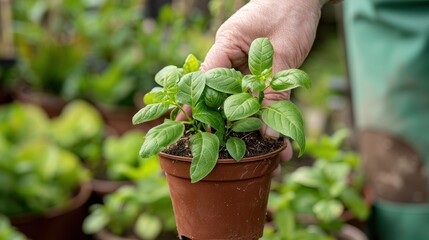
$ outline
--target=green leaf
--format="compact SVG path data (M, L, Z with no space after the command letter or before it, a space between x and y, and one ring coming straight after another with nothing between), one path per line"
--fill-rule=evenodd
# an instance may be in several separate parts
M253 41L250 47L249 54L249 68L252 74L255 75L261 75L265 69L268 69L272 67L274 50L272 45L269 39L267 38L258 38Z
M270 127L284 135L288 136L295 140L299 147L299 156L301 156L305 149L305 144L304 125L302 116L299 110L292 102L288 101L277 101L264 109L262 113L262 118L265 123Z
M234 94L242 92L241 89L241 83L242 75L240 72L233 69L223 68L218 68L207 71L206 73L205 73L207 81L207 85L212 88L221 92L227 93L230 94Z
M178 107L176 107L172 109L170 113L170 120L172 120L176 119L177 116L180 110L180 108Z
M193 157L190 170L191 182L194 183L199 181L208 175L212 171L216 164L218 159L219 143L218 137L213 134L205 132L200 132L190 137L191 149Z
M311 87L311 80L309 76L304 71L297 69L289 69L287 70L281 71L276 74L270 84L273 90L278 91L284 91L293 89L299 87L303 87L307 88L307 89Z
M231 121L239 120L250 116L258 112L261 106L258 100L249 93L240 93L238 94L232 95L227 98L224 103L224 111L227 119Z
M265 90L265 82L254 75L245 75L242 80L242 89L244 92L249 90L247 89L250 89L254 92L260 92Z
M250 132L258 130L262 128L262 121L258 118L250 117L252 118L245 118L237 121L233 123L232 127L231 125L231 130L235 132Z
M293 211L291 209L287 208L282 208L277 210L275 215L274 216L274 220L278 229L279 233L278 233L282 238L283 239L291 239L293 236L296 230L296 225Z
M246 146L245 142L241 139L237 137L229 137L226 143L226 147L228 152L236 161L240 161L244 156L246 151Z
M297 169L292 173L290 177L290 181L296 183L309 187L318 188L321 184L321 178L314 169L314 168L304 166Z
M343 211L343 206L340 201L334 200L321 200L313 206L313 211L316 216L316 218L324 222L329 222L339 218Z
M167 95L163 90L163 88L159 87L155 87L148 93L144 95L143 101L146 105L163 102L169 99Z
M360 220L365 220L368 218L370 211L369 207L365 202L362 196L358 194L356 190L348 188L347 187L342 193L340 197L345 206L352 212L354 216L355 216Z
M271 77L272 71L272 67L266 69L261 73L260 78L265 81L267 79L270 77Z
M184 74L186 74L192 72L198 71L200 66L200 62L198 60L193 54L189 54L187 57L183 66L183 70Z
M204 100L207 106L215 109L219 108L223 103L226 98L227 98L227 94L226 93L215 90L209 87L206 87L204 93L203 92Z
M154 239L161 233L162 229L162 223L160 219L156 216L150 214L142 213L138 218L134 227L134 232L142 239Z
M155 103L157 104L152 104L148 105L141 109L133 116L132 121L134 125L153 120L158 118L165 114L168 111L169 105L168 103Z
M142 146L140 150L140 156L143 158L147 158L152 156L158 153L168 146L176 142L183 134L185 129L184 124L180 122L171 121L167 121L162 124L155 127L149 130L146 136Z
M111 220L109 216L104 210L101 205L95 205L93 206L95 210L84 220L83 225L83 231L87 234L93 234L99 231L105 227L110 221Z
M167 89L168 89L176 85L179 80L179 71L177 67L175 66L169 65L171 66L167 66L162 69L155 75L155 79L156 83L157 83Z
M201 96L204 90L206 82L205 75L201 72L194 72L186 74L182 77L178 84L179 89L177 93L176 94L176 98L178 102L192 106L196 106L195 105Z
M226 133L224 132L216 131L215 134L218 138L219 140L220 146L223 146L223 148L226 144L225 139Z
M192 112L193 116L193 118L199 121L209 125L215 129L220 132L225 132L225 124L223 119L220 113L207 107L204 102L199 102Z

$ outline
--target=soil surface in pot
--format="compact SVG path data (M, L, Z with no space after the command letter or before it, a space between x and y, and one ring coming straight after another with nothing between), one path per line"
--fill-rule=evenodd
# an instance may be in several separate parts
M284 145L283 139L271 139L262 137L259 131L247 133L233 133L232 136L238 137L244 140L246 144L247 149L244 157L251 157L266 154L274 151L278 149ZM163 152L171 155L187 157L192 157L190 146L190 138L192 135L192 133L188 133L180 139L174 144L165 149ZM225 147L221 147L219 153L219 159L228 159L232 158L229 154Z

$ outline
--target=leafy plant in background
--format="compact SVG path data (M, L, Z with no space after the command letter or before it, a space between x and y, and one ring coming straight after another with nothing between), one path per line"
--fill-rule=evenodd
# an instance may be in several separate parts
M219 148L226 148L231 156L238 162L242 159L246 150L246 145L241 138L232 136L233 132L250 132L259 130L262 126L262 121L257 117L261 115L263 122L277 131L294 139L300 148L300 154L304 151L305 143L302 118L298 108L290 101L278 101L268 106L263 106L264 90L269 87L277 91L285 91L302 86L309 88L311 84L310 80L305 73L297 69L284 70L272 76L273 47L267 38L258 38L252 43L249 53L249 66L251 74L243 76L240 72L233 69L223 68L212 69L205 73L197 71L199 67L199 63L193 55L189 56L182 69L172 66L164 67L155 77L155 81L163 88L156 88L146 96L148 105L133 116L133 123L137 124L156 119L164 115L172 106L171 119L151 129L147 134L140 151L141 157L151 157L175 142L186 133L192 133L190 141L193 158L190 173L192 182L196 182L208 175L217 163ZM179 111L183 112L186 117L186 121L173 121ZM192 117L182 108L181 103L192 107Z
M142 6L135 6L140 2L130 1L128 7L112 2L102 5L99 11L87 12L83 18L79 18L79 26L86 39L94 45L90 53L90 63L85 63L83 67L87 69L81 74L76 75L75 79L70 86L70 92L74 89L79 95L91 98L95 101L110 104L118 103L122 105L128 105L133 104L135 94L142 92L147 92L155 85L147 79L152 79L157 71L168 63L178 64L185 56L189 49L198 53L204 53L208 50L210 42L204 35L204 25L199 24L199 19L189 19L181 11L174 11L170 5L164 6L160 11L159 17L155 20L142 17ZM118 24L118 16L125 16L119 18L123 20ZM107 21L99 21L100 17Z
M308 154L317 158L312 166L301 167L285 177L284 183L277 186L270 196L270 202L269 207L274 211L274 221L277 231L267 228L265 239L331 239L332 234L341 229L345 221L340 217L346 210L351 212L358 220L365 220L369 214L369 207L362 197L362 189L363 177L360 168L360 160L355 152L342 150L341 145L348 135L348 130L340 130L331 136L322 136L319 142L314 139L308 139Z
M74 192L78 187L81 182L88 179L88 174L86 170L81 167L79 159L75 155L48 142L47 140L34 138L19 145L1 149L0 177L3 184L0 190L0 212L8 216L14 216L24 214L42 214L54 208L64 206L72 197Z
M204 36L205 27L204 20L197 15L190 17L179 11L175 11L168 5L161 10L159 18L155 21L144 16L144 6L141 1L136 0L118 1L83 1L63 0L57 1L32 0L14 2L14 21L19 58L18 67L19 79L29 84L34 89L58 94L68 99L82 98L89 99L97 103L112 105L133 106L135 95L150 90L153 85L145 79L152 79L156 72L167 63L179 63L186 55L190 51L204 54L210 46L211 38ZM54 68L51 63L56 63Z
M103 144L103 161L101 162L102 166L97 169L99 174L105 174L105 177L111 180L135 180L155 175L160 173L160 169L157 157L153 156L148 159L143 159L137 154L129 154L138 152L139 149L144 138L144 133L137 130L132 130L121 136L110 136L106 138Z
M0 215L0 239L9 240L25 240L27 239L23 234L18 231L12 226L11 225L7 217Z
M20 79L31 85L34 89L58 94L63 91L63 83L81 62L85 59L86 49L84 43L80 41L72 24L73 19L84 7L80 0L78 5L68 0L57 2L34 0L28 1L14 1L13 8L15 39L16 37L17 51L19 60L17 65Z
M48 116L38 107L31 105L23 105L16 103L0 106L0 128L1 138L3 139L3 143L8 144L18 144L34 137L44 137L48 135L50 124Z
M90 164L93 164L100 160L101 156L102 141L104 136L104 122L99 112L90 104L82 100L76 100L67 104L60 115L51 120L50 135L54 142L60 146L73 152L77 155L84 161Z
M94 234L104 229L115 235L125 237L136 235L141 239L151 240L157 237L163 232L175 230L175 224L168 187L165 179L158 177L149 177L137 182L137 186L126 186L105 197L104 205L99 204L91 206L91 213L85 220L83 226L84 231L88 234Z
M0 180L3 184L0 188L0 213L10 216L33 213L44 213L53 208L64 206L70 199L80 183L88 179L88 172L81 165L76 155L55 145L49 138L50 123L46 115L38 107L15 104L3 105L0 110Z

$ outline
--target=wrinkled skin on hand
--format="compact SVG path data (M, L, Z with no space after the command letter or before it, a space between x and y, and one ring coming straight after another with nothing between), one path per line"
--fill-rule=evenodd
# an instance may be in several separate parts
M324 1L314 0L252 0L240 9L223 24L218 30L216 36L216 41L209 51L201 68L202 72L214 68L221 67L234 68L246 74L249 73L247 58L251 43L255 39L261 37L268 37L271 41L274 48L273 73L286 69L299 67L303 62L307 56L315 39L316 32L321 13L321 7ZM268 105L277 100L289 100L290 95L290 91L282 92L277 92L267 89L265 95L264 105ZM278 138L279 134L265 125L261 131L265 137ZM289 160L292 156L292 148L288 146L282 154L282 160Z

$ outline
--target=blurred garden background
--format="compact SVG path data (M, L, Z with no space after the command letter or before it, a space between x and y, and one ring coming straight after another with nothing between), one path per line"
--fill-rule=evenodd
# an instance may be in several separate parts
M213 43L217 27L247 1L195 0L13 0L0 0L0 239L25 239L24 234L33 239L108 239L109 234L136 239L176 239L175 224L167 185L156 158L140 159L138 152L145 134L156 122L135 126L131 125L131 117L144 105L143 96L154 87L154 75L165 65L182 66L188 54L193 53L201 62ZM323 10L316 40L309 56L301 68L309 74L313 81L312 90L292 92L292 100L300 106L304 115L308 148L303 158L283 163L282 175L274 178L264 239L333 239L347 222L364 231L369 211L368 202L363 193L363 178L351 131L353 126L342 33L341 5L326 5Z

